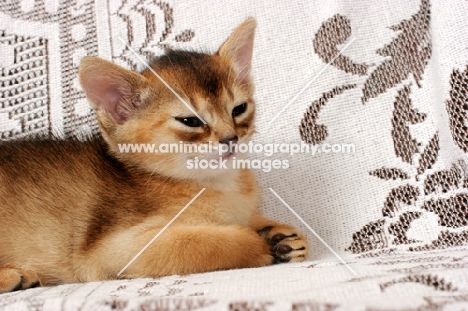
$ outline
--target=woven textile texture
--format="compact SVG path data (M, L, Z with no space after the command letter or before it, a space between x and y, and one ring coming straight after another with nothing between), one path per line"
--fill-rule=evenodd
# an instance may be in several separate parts
M453 0L259 1L237 0L178 1L136 0L117 1L107 0L0 0L0 140L11 140L31 135L55 133L67 137L98 133L97 123L77 80L77 68L83 55L97 55L127 68L142 69L143 65L122 42L126 42L145 58L160 55L168 48L215 52L235 27L248 17L256 17L258 25L254 50L253 73L256 86L257 130L253 141L264 144L302 144L302 152L295 153L279 145L276 153L252 153L251 158L288 160L288 169L253 168L262 189L262 209L267 216L297 226L307 235L312 250L307 262L257 269L219 272L181 277L69 285L0 295L0 310L319 310L468 309L468 129L468 1ZM272 188L357 272L354 276L267 188Z

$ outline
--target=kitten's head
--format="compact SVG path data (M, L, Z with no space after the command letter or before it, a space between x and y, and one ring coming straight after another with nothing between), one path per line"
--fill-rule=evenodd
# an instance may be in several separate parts
M190 144L218 147L222 144L248 141L254 132L254 113L255 109L253 97L254 88L250 75L254 34L256 23L254 19L248 19L238 27L214 55L184 51L171 51L149 63L152 69L146 69L139 73L127 70L109 62L95 57L85 57L80 64L79 73L80 82L89 101L94 108L104 137L108 144L112 153L123 162L149 171L176 178L210 179L222 176L226 169L189 169L187 161L196 159L219 160L218 150L208 153L201 152L200 148L185 147L185 152L153 152L149 150L138 152L126 152L121 149L124 144L149 144L160 150L171 145L174 151L175 145ZM192 112L155 74L159 75L196 113ZM232 157L237 155L227 152L222 155L222 160L228 160L227 167L231 167Z

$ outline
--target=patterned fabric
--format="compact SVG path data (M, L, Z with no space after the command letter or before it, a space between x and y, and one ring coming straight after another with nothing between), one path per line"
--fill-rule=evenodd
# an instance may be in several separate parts
M294 224L308 234L312 251L307 263L250 270L230 271L155 280L118 281L35 289L0 296L0 310L8 306L17 310L94 310L98 309L137 310L223 310L337 310L346 306L372 309L441 309L445 306L464 306L468 301L466 269L468 237L468 75L468 1L401 0L365 1L237 1L73 0L0 1L0 137L5 140L46 133L57 133L65 137L97 132L97 124L77 80L77 67L83 55L97 55L128 68L143 69L142 65L121 40L147 58L162 54L167 47L214 52L236 26L251 15L258 20L253 69L256 86L258 143L304 143L311 148L310 152L291 155L286 152L271 155L255 154L253 158L289 160L289 169L255 170L263 195L262 209L268 217ZM334 249L359 273L354 277L267 188L272 188ZM344 53L336 55L349 42Z
M37 288L0 295L0 310L73 311L117 310L121 311L134 310L144 311L189 310L218 311L222 310L237 311L306 311L365 310L404 310L408 311L427 310L466 310L468 306L468 247L460 247L455 249L430 251L423 253L407 253L392 249L377 251L358 256L348 264L359 274L355 276L341 264L328 260L322 260L252 269L233 270L186 276L173 276L156 279L139 279L64 285L46 288Z

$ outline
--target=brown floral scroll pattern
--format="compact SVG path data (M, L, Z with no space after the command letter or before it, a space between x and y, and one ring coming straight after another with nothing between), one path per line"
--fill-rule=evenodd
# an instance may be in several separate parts
M357 232L352 235L352 243L346 250L356 254L376 249L384 248L388 247L387 237L384 230L385 219L381 219L365 225Z
M406 212L399 216L399 221L390 224L388 229L389 233L395 236L393 243L395 245L415 243L417 241L409 239L406 235L406 233L410 227L411 222L419 217L423 214L421 212L417 212L411 211L413 212Z
M115 15L125 26L127 35L126 40L131 47L140 54L149 59L153 58L167 49L171 48L173 42L188 42L192 40L195 35L194 31L190 29L183 30L180 34L173 35L175 23L173 9L168 3L160 1L141 0L135 4L125 1L120 6ZM126 47L120 51L113 51L113 59L118 63L125 62L122 64L134 70L138 70L140 62L137 60L129 49ZM145 24L145 36L143 41L137 41L136 31L141 31L134 26L137 24ZM159 14L164 20L164 26L161 30L157 28ZM158 15L154 13L154 9L159 10Z
M380 55L391 58L385 60L368 74L371 69L369 65L352 61L348 56L340 55L330 64L335 67L348 73L362 76L369 75L363 86L362 102L366 103L369 99L374 98L401 83L412 74L416 83L419 87L427 63L431 56L430 15L430 5L429 0L421 0L420 10L411 18L389 28L400 33L388 44L375 52ZM326 63L330 62L339 52L337 46L346 42L351 37L351 29L350 20L341 15L336 14L321 25L314 38L313 43L315 53ZM401 145L396 145L398 156L402 157L404 161L410 163L413 155L417 151L416 142L409 139L409 132L405 131L408 122L413 124L424 121L426 115L417 113L410 105L409 97L404 93L409 93L409 85L401 91L401 101L396 101L400 109L394 112L406 118L398 118L400 129L395 133L404 136L400 138ZM299 127L302 139L308 143L317 144L321 143L327 136L324 132L327 128L323 125L317 126L316 122L321 106L318 102L323 98L313 102L304 116ZM317 134L304 135L308 132L316 132Z
M455 189L460 186L461 183L462 171L457 165L453 164L451 168L447 170L444 170L436 172L427 176L424 182L424 192L426 195L435 192L440 192L445 193Z
M385 200L382 210L383 218L365 225L360 231L353 235L353 241L347 250L357 254L370 250L388 247L383 243L371 243L371 237L376 236L389 235L394 236L391 245L399 245L421 243L406 236L414 220L420 218L423 213L431 212L438 216L438 226L449 228L460 228L468 226L468 193L458 193L462 190L466 191L465 181L468 176L466 169L466 163L462 160L452 164L451 168L430 172L437 159L440 151L438 132L427 142L422 152L418 149L419 144L413 139L408 128L398 127L399 122L392 122L393 126L392 136L395 148L395 154L405 162L411 158L401 156L405 151L408 156L407 149L397 149L403 146L401 142L414 141L413 145L405 144L413 147L411 157L419 155L418 165L414 164L416 173L413 175L399 168L389 168L385 167L370 172L370 174L384 180L396 179L404 177L407 184L393 188ZM417 251L463 245L468 243L468 230L456 233L445 230L439 233L438 239L427 245L411 246L408 250ZM396 99L393 117L395 119L395 111L401 108L398 103L401 99L401 95L409 96L409 86L405 86L402 93L401 90ZM411 111L407 110L404 115L423 119L421 114ZM398 129L405 132L405 135L395 135ZM364 229L368 231L367 235L361 234ZM397 222L391 222L395 217L399 217ZM379 228L375 227L374 223L380 223ZM439 197L449 193L450 197ZM390 223L387 229L384 224ZM422 178L422 183L418 182ZM399 153L398 150L404 151Z
M337 46L346 42L351 35L351 29L350 20L341 15L337 14L331 18L324 22L319 29L314 39L313 44L315 52L325 63L330 62L339 52ZM367 74L368 65L364 64L358 64L354 62L348 57L341 54L333 61L332 65L339 69L351 74L363 75Z
M311 301L308 301L304 302L297 302L292 304L291 311L311 311L315 310L320 311L332 311L336 310L340 308L340 304L327 303L323 303Z
M468 188L468 175L464 161L453 164L450 168L434 171L433 167L439 157L439 136L437 132L426 142L418 142L411 133L411 127L426 121L426 113L417 111L414 107L410 96L413 85L421 87L420 82L432 53L430 27L430 0L421 0L418 12L409 18L389 28L399 33L390 43L377 50L377 54L387 58L378 65L373 67L353 61L349 57L339 56L331 65L353 75L367 76L362 88L362 102L365 103L396 86L401 85L393 103L392 126L391 136L396 157L400 159L405 169L397 167L384 167L373 170L369 174L383 180L399 180L403 183L390 190L381 207L382 217L365 225L352 235L352 242L346 250L356 254L397 245L401 246L410 245L411 250L440 246L460 245L462 239L466 244L465 233L453 233L449 231L441 231L438 239L429 246L421 246L422 242L406 236L414 221L429 213L437 215L439 220L437 230L441 227L456 228L467 226L468 214L466 210L468 206L467 195L458 193ZM447 103L447 110L450 116L450 126L455 140L462 150L468 151L468 124L466 124L468 107L468 69L464 72L454 71L451 81L452 87L451 98ZM338 52L337 46L346 42L351 36L351 24L349 19L337 14L324 22L316 33L314 40L314 52L325 62L330 62ZM299 127L301 137L306 143L319 144L327 138L328 132L326 125L318 124L319 114L327 99L342 93L345 87L337 86L310 105L303 118ZM415 83L408 80L411 75ZM426 225L434 226L434 222ZM409 170L408 163L413 169Z
M406 283L411 282L423 284L431 287L437 290L442 291L456 291L457 289L451 282L447 282L444 278L440 278L436 275L424 274L418 275L412 275L397 279L390 282L387 282L379 285L382 292L383 291L392 285L400 283Z
M460 193L446 199L442 198L438 199L432 199L427 201L423 204L422 208L426 210L434 213L439 216L438 223L442 226L454 228L458 228L468 226L468 194L464 193Z
M354 88L357 85L347 85L336 87L332 90L323 94L320 98L312 103L301 122L300 129L300 133L302 140L308 143L313 144L318 144L322 141L325 140L328 135L328 130L326 126L318 123L317 122L320 112L323 106L331 99L347 90Z
M417 170L417 174L419 175L423 173L425 171L431 168L437 158L437 155L440 149L438 135L433 135L435 136L431 139L421 155L419 159L419 165Z
M142 301L138 306L138 310L151 310L155 311L176 310L184 311L205 309L210 306L212 306L218 302L216 300L183 298L161 299L157 297L149 297L146 301ZM119 298L121 299L104 300L96 305L96 308L100 307L109 307L113 310L128 310L127 306L129 303L127 299Z
M432 138L426 143L424 148L419 148L420 144L412 137L409 125L425 121L425 114L417 112L412 108L409 96L411 89L410 85L406 85L399 91L395 100L392 124L392 135L395 153L402 161L411 164L414 168L412 174L400 168L392 168L384 167L370 172L370 174L384 180L400 179L406 183L391 189L383 204L382 211L383 218L365 225L362 229L353 235L353 241L347 250L353 253L362 253L370 250L386 248L390 245L412 245L407 249L413 251L462 245L468 242L467 236L468 230L457 233L442 231L437 239L428 245L412 246L421 242L408 237L407 233L414 220L418 219L425 213L433 213L438 216L438 227L457 228L468 226L468 193L458 193L466 188L464 182L468 175L466 171L466 163L462 160L452 164L451 168L431 172L432 168L438 159L440 150L438 133L434 134ZM381 241L391 239L391 243L375 243L375 236L379 236ZM451 196L442 198L439 196L447 194ZM412 160L419 156L418 162ZM375 226L377 222L379 226Z
M385 60L372 71L364 84L362 102L366 103L369 99L374 98L407 79L411 73L419 87L426 65L432 54L430 28L430 0L421 0L420 10L410 18L389 28L400 33L390 43L375 52L384 57L391 57ZM345 43L351 36L350 20L341 15L336 14L322 24L315 36L313 44L315 52L324 62L328 63L338 52L337 45ZM366 75L370 65L356 63L344 55L339 55L331 65L346 72L358 75Z
M420 246L410 247L409 250L412 251L423 251L437 249L441 249L454 246L459 246L466 245L468 240L468 229L460 232L451 232L446 230L441 232L440 231L438 238L431 243L426 245Z
M271 309L270 307L274 304L273 302L265 301L239 301L235 302L231 302L229 305L229 311L267 311Z
M399 179L404 180L409 178L408 174L402 170L397 168L391 168L384 167L375 170L368 173L372 176L374 176L384 180L395 180Z
M419 113L413 109L410 97L410 86L408 85L398 92L398 95L394 104L394 108L392 120L392 128L393 126L392 135L396 156L401 158L405 163L412 163L412 158L414 154L418 152L418 143L415 139L411 137L409 126L411 124L413 125L424 121L427 115L423 113Z
M451 88L450 95L450 99L447 101L446 106L449 117L449 124L453 139L460 149L461 149L468 154L468 65L465 71L461 72L457 69L453 70L450 81Z
M399 32L398 36L387 45L381 49L377 50L377 54L382 56L391 58L382 62L370 75L364 85L362 101L364 103L370 99L382 94L392 87L400 83L412 74L419 87L426 65L432 54L430 28L430 5L429 0L422 0L420 10L408 20L404 20L399 24L389 28Z
M410 173L400 168L392 167L394 168L383 167L373 171L368 174L384 180L396 179L399 178L406 183L391 189L384 202L381 210L383 218L376 221L382 225L374 232L369 232L367 237L354 234L352 243L346 250L356 253L361 253L370 250L384 248L390 245L399 245L410 244L418 242L407 237L407 232L411 226L411 222L420 217L423 213L416 210L416 203L421 197L424 192L420 188L422 187L416 183L420 175ZM395 155L405 162L416 166L413 162L413 157L420 154L420 161L415 169L419 174L423 174L436 162L438 155L438 135L436 132L422 152L419 149L419 144L412 136L409 126L421 122L425 121L425 114L420 113L413 109L410 98L411 84L407 84L398 93L395 100L392 121L392 130L391 134L395 151ZM387 236L393 242L384 244L369 243L369 237L377 234ZM369 228L368 224L362 228ZM389 226L385 226L388 222ZM390 236L394 237L392 240Z
M405 205L409 205L414 203L418 196L419 196L420 192L418 188L409 184L405 184L407 185L400 186L391 190L385 201L382 211L383 216L394 217L398 211L400 211Z

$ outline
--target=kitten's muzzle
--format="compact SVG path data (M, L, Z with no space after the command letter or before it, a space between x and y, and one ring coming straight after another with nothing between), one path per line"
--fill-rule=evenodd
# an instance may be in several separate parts
M234 154L233 150L233 146L238 143L238 137L239 136L235 135L234 136L222 138L219 142L219 155L222 156L223 160L230 157L230 156Z
M227 137L222 138L219 142L220 144L224 144L229 145L229 143L237 143L238 139L238 137L236 134L235 136Z

